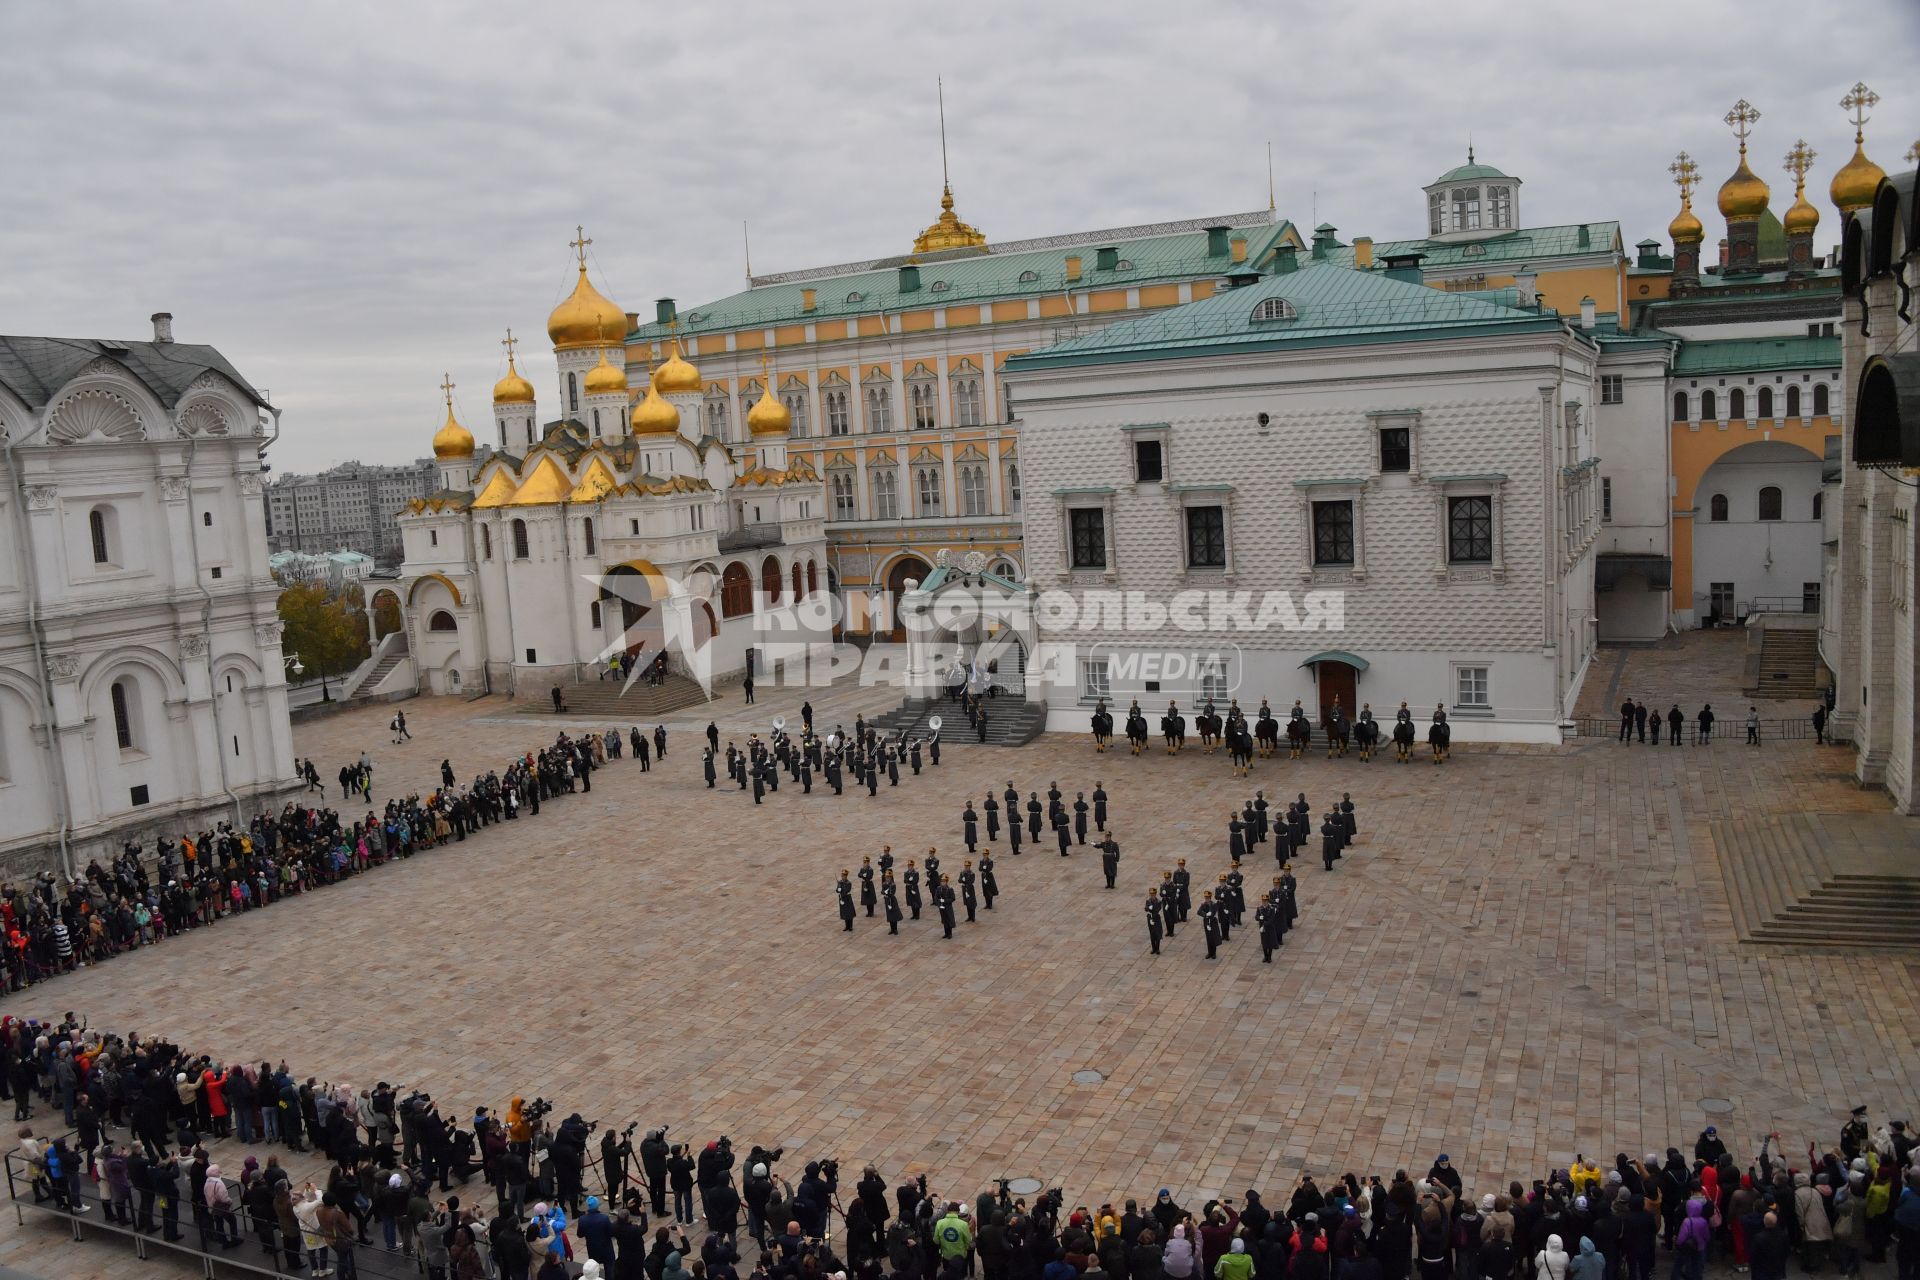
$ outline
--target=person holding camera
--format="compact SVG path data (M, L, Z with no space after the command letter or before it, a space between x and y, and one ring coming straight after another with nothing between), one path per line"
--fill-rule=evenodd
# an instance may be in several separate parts
M694 1222L693 1201L695 1162L687 1155L685 1144L673 1144L666 1165L666 1180L673 1197L673 1219L676 1224L689 1225Z

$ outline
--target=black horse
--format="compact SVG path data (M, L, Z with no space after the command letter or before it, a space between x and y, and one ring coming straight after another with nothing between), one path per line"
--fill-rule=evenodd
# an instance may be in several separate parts
M1396 746L1398 762L1404 763L1408 761L1416 737L1414 727L1410 720L1398 720L1393 733L1393 740Z

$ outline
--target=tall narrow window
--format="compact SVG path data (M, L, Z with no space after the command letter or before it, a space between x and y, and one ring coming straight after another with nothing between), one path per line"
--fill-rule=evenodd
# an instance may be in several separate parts
M1411 470L1411 437L1410 428L1405 427L1381 428L1379 435L1380 469L1383 473L1405 473Z
M575 373L569 372L567 376L569 413L577 413L579 409L578 379Z
M933 465L916 468L917 514L922 517L937 517L943 514L941 470Z
M834 516L835 520L852 520L856 518L856 500L855 477L849 472L836 472L831 476Z
M873 497L872 518L879 520L893 520L899 518L898 505L897 473L890 467L876 469L870 473L870 487Z
M1321 566L1351 566L1354 562L1354 503L1348 500L1313 503L1314 563Z
M981 393L979 380L975 378L961 378L954 381L954 394L957 425L963 427L981 426Z
M1710 522L1726 522L1729 517L1729 506L1727 497L1723 494L1713 494L1710 500Z
M88 520L93 562L98 565L111 564L111 553L108 528L108 516L104 508L96 508L89 512Z
M1610 477L1601 477L1601 519L1603 523L1610 523L1612 519L1612 490Z
M1787 388L1786 395L1786 416L1792 418L1801 417L1801 391L1799 385L1792 385Z
M1758 416L1763 419L1773 417L1774 399L1772 387L1761 387L1758 393Z
M1701 417L1703 421L1717 421L1717 410L1716 397L1714 391L1708 390L1701 393Z
M1821 383L1814 385L1812 398L1813 404L1813 415L1818 416L1827 416L1830 410L1829 391L1827 384Z
M525 559L529 558L528 534L525 520L517 518L512 523L511 530L512 536L513 552L515 559Z
M1021 514L1021 491L1020 471L1017 463L1009 463L1006 469L1007 514Z
M932 382L917 382L909 385L914 429L931 429L938 426L937 388Z
M1685 391L1674 392L1673 401L1672 421L1681 422L1688 420L1688 397Z
M987 486L983 467L975 465L961 467L961 476L963 503L963 514L969 516L981 516L987 514Z
M491 531L491 527L484 524L480 526L483 556L483 560L491 560L493 555Z
M809 430L806 395L798 391L790 391L781 398L790 418L790 435L794 437L805 437Z
M1450 498L1448 506L1448 561L1457 564L1491 563L1493 556L1492 500L1487 497Z
M1188 568L1224 568L1226 564L1226 537L1223 508L1218 505L1188 506L1185 511Z
M1454 188L1451 194L1454 215L1453 230L1458 231L1479 229L1480 223L1480 191L1478 187Z
M1764 521L1777 521L1782 519L1783 500L1781 488L1774 486L1764 486L1758 491L1757 506L1757 519Z
M584 553L589 556L597 554L595 525L591 517L583 520L582 528Z
M1512 226L1512 190L1510 186L1502 185L1492 185L1487 190L1490 219L1490 225L1495 228L1507 228Z
M1069 512L1071 567L1075 569L1103 569L1107 568L1104 510L1100 508L1077 508Z
M829 435L844 436L850 432L847 393L843 390L829 391L826 396Z
M1729 416L1731 420L1745 420L1745 394L1743 388L1733 388L1729 394Z
M867 427L870 432L886 432L892 430L890 389L885 387L875 387L868 390L868 418Z
M118 747L122 750L132 750L135 744L130 700L131 696L130 681L123 679L114 681L110 687L110 701Z

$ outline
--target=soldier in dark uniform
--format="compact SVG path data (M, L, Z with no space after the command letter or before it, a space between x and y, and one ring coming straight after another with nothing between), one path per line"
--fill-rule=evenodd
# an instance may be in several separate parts
M1255 912L1255 920L1259 933L1263 962L1270 964L1277 939L1275 924L1278 913L1277 908L1270 902L1263 901Z
M1861 1155L1867 1145L1870 1135L1866 1117L1868 1108L1861 1106L1853 1109L1840 1134L1839 1143L1843 1154L1849 1162Z
M1037 793L1031 792L1026 807L1028 818L1028 826L1030 841L1037 843L1042 829L1042 807L1039 801Z
M984 908L992 911L994 899L999 895L991 850L989 850L980 858L979 873L980 887Z
M1355 733L1360 746L1360 757L1363 762L1370 761L1379 735L1379 729L1369 703L1363 703L1363 707L1358 717L1355 727Z
M1047 796L1047 810L1049 818L1062 807L1062 801L1063 795L1056 780L1051 782Z
M899 778L900 753L897 744L891 747L883 745L881 749L885 756L887 770L890 786L897 787Z
M1209 755L1213 753L1217 744L1214 723L1214 707L1210 698L1197 711L1195 718L1196 731L1200 741L1203 754Z
M1163 878L1158 890L1162 912L1162 917L1168 938L1175 936L1175 927L1178 922L1178 889L1172 878L1172 871L1163 872Z
M708 789L714 789L716 782L716 772L714 760L714 752L712 748L708 748L703 755L703 775Z
M1159 955L1162 936L1162 909L1161 899L1150 889L1145 898L1145 912L1150 943L1151 954Z
M940 763L940 731L936 729L931 732L927 740L927 746L929 765L937 767Z
M1340 856L1339 844L1340 840L1340 829L1330 813L1323 821L1321 826L1323 867L1328 872L1333 870L1335 860Z
M1228 834L1230 859L1237 861L1245 856L1247 849L1245 837L1245 826L1241 813L1229 809Z
M1053 818L1054 829L1058 842L1060 856L1065 857L1070 856L1071 841L1070 826L1068 818L1064 809L1055 810Z
M852 885L847 869L843 868L836 886L839 915L843 922L843 931L852 931L855 914Z
M890 934L897 935L902 914L896 885L890 871L882 874L882 894L884 906L884 914Z
M1136 699L1131 705L1126 723L1126 732L1129 739L1131 754L1137 756L1143 751L1148 739L1148 725Z
M1222 939L1218 907L1214 904L1212 891L1204 891L1198 913L1204 931L1207 948L1207 959L1212 960L1217 958L1217 948Z
M1216 887L1208 892L1212 896L1216 919L1220 933L1221 941L1229 941L1234 923L1232 914L1230 890L1226 874L1221 872L1216 879Z
M875 873L870 857L863 857L862 866L858 871L860 903L866 916L870 918L874 916L877 903Z
M1343 792L1339 809L1345 832L1344 845L1351 845L1357 836L1357 820L1355 814L1355 806L1349 793Z
M1120 857L1120 848L1112 833L1107 833L1099 846L1102 856L1102 866L1108 890L1116 887L1117 868Z
M863 754L862 759L862 766L868 793L870 797L877 795L877 789L879 774L879 769L877 763L869 757Z
M810 794L813 777L812 761L804 749L798 753L798 774L803 790L803 794Z
M843 795L843 783L840 752L836 750L827 754L825 758L825 770L827 779L836 796Z
M719 733L716 722L710 720L705 730L705 735L709 744L709 748L717 751L719 742Z
M939 883L936 893L937 905L943 930L943 937L951 939L956 922L954 904L954 892L949 878L943 877Z
M1297 882L1292 872L1291 862L1283 864L1279 883L1282 894L1282 913L1280 925L1282 935L1293 927L1298 918L1297 895Z
M1077 792L1073 808L1076 843L1084 845L1086 840L1090 807L1086 801L1084 792Z
M656 725L653 735L656 757L662 760L666 759L667 752L666 747L667 733L663 725Z
M940 862L936 849L930 847L926 856L923 861L929 892L942 881L939 869Z
M883 849L877 864L880 873L884 877L890 874L895 863L895 859L891 852L891 845L883 845Z
M1273 716L1269 703L1263 697L1259 710L1255 726L1255 733L1261 758L1271 757L1277 748L1278 722Z
M1255 843L1262 843L1270 838L1271 832L1268 814L1270 806L1262 791L1257 791L1253 804L1255 816Z
M978 816L970 800L966 804L962 817L965 842L969 853L976 852L978 836Z
M1017 857L1021 851L1022 826L1016 814L1010 812L1007 831L1011 853Z
M922 766L922 755L920 742L917 738L910 741L909 746L909 762L912 774L917 777L920 773Z
M1020 822L1019 815L1020 810L1018 792L1009 779L1002 794L1002 798L1004 802L1006 818L1010 825L1016 825Z
M1100 781L1096 780L1095 788L1091 797L1093 822L1095 829L1104 829L1107 825L1108 813L1107 809L1108 797Z
M913 859L908 859L903 877L905 898L906 904L913 920L919 920L923 902L920 887L921 880L920 873Z
M987 832L987 841L990 843L999 837L1000 827L1000 813L999 804L989 788L983 802Z
M976 910L978 903L976 884L977 878L973 868L972 859L963 860L963 869L959 876L961 900L967 915L967 921L971 923L976 921Z
M753 798L755 805L762 803L766 788L766 770L760 761L756 760L753 764L751 770L751 779Z
M1107 711L1104 700L1099 700L1090 718L1090 725L1095 744L1096 753L1103 753L1112 728L1111 717Z
M1179 858L1172 876L1177 894L1177 908L1180 923L1186 923L1193 906L1191 891L1191 875L1187 868L1185 858Z
M1230 893L1229 905L1232 923L1235 927L1240 927L1243 922L1246 902L1244 888L1245 880L1240 861L1235 859L1226 878Z

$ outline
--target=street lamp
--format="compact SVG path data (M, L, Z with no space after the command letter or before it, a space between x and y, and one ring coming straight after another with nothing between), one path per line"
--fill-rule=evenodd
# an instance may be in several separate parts
M297 654L283 655L283 663L287 671L297 678L307 669ZM330 702L331 698L328 686L326 673L322 671L322 702Z

